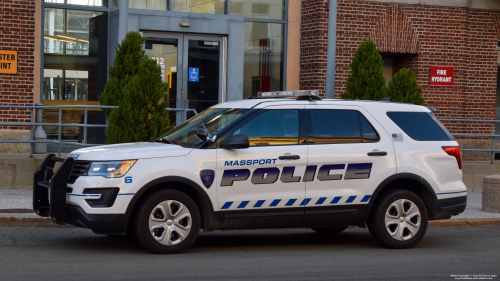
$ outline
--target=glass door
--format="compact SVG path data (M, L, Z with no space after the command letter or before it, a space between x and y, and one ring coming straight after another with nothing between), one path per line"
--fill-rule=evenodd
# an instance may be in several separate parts
M184 76L186 77L184 85L186 92L186 101L189 108L195 109L198 113L218 103L222 100L222 77L221 73L222 67L222 37L194 36L186 36L184 38ZM187 118L193 117L193 113L189 112Z
M169 84L169 89L165 96L169 102L169 108L186 108L195 109L198 113L222 101L223 83L223 53L222 51L223 39L220 37L172 34L148 33L143 35L147 38L145 46L145 52L147 56L156 60L162 71L163 81ZM191 111L187 115L182 112L170 111L169 115L172 124L178 125L195 115Z

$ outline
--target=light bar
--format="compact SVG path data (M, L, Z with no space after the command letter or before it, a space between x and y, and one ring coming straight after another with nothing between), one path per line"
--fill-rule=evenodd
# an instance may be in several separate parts
M310 96L319 97L319 91L317 90L298 90L294 91L284 91L264 92L258 92L257 95L258 98L295 98L305 96Z

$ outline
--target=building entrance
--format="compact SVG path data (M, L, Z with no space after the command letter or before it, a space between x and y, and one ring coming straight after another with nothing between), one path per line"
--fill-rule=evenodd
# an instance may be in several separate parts
M169 89L165 96L169 101L169 108L188 108L195 109L198 113L224 100L225 89L223 79L225 77L223 37L174 34L143 34L147 39L145 46L146 55L156 60L162 71L163 81L169 84ZM185 115L181 112L171 112L170 115L171 124L179 125L187 119L193 116L192 112Z

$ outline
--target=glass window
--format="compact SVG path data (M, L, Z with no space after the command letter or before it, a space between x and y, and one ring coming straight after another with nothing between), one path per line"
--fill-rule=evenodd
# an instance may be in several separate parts
M217 14L226 14L226 0L173 0L173 11L188 12L198 13Z
M221 108L211 108L192 118L171 130L159 138L159 140L165 140L163 142L175 144L185 147L197 147L203 143L195 134L195 130L199 128L205 129L208 133L208 137L213 138L217 136L218 132L234 121L248 111L248 109L241 109L233 108L235 109Z
M63 9L50 9L45 9L44 36L44 45L43 100L50 100L98 101L98 95L103 89L107 79L107 68L106 63L97 63L107 61L107 15L101 12Z
M243 96L245 99L251 96L256 96L258 92L275 91L283 90L283 85L282 81L284 54L283 45L284 24L253 22L245 22L244 47L244 75Z
M44 0L45 3L67 4L79 5L86 6L90 6L107 7L107 5L108 1L106 0Z
M362 135L364 143L365 142L374 142L378 141L378 135L375 130L369 122L363 115L364 114L359 113L360 117L361 126L362 130Z
M324 110L311 110L315 143L319 144L330 143L345 143L360 142L362 141L361 134L359 116L359 112L354 110L330 110L326 109ZM326 123L325 120L329 120Z
M298 110L271 110L261 114L250 121L237 130L233 135L244 134L248 136L250 141L250 146L284 145L298 144Z
M240 15L248 18L271 19L282 20L284 12L284 0L269 0L265 1L259 0L231 0L230 13L232 15Z
M440 121L436 119L432 113L426 112L387 112L387 116L393 121L411 138L418 141L444 141L455 140L443 125L442 125Z
M168 0L129 0L129 8L140 9L160 10L164 10L164 11L168 10Z

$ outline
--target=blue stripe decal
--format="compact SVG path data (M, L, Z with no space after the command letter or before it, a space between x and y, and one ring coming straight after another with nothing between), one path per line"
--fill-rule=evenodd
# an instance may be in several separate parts
M347 199L346 203L352 203L355 199L357 196L351 196Z
M98 197L102 195L99 194L68 194L72 196L87 197Z
M316 201L315 205L319 205L323 204L326 199L328 198L326 197L323 197L319 198L317 202Z
M227 202L223 205L221 209L227 209L231 206L233 202L231 201L232 202Z
M284 205L287 206L291 206L298 200L296 199L291 199Z
M282 199L275 199L270 205L270 207L274 207L278 205L281 200Z
M237 208L245 208L250 201L242 201Z
M442 193L438 193L437 195L452 194L461 193L468 192L466 191L459 191L461 192L456 192Z
M123 193L121 194L117 194L120 195L135 195L135 193Z
M51 187L37 182L36 184L46 188L50 188Z
M300 205L303 206L307 205L311 200L311 198L305 198L301 203Z
M368 202L371 197L371 195L365 195L361 201L359 202Z
M254 206L252 207L256 208L261 207L266 200L258 200Z
M341 196L337 196L339 197L336 197L332 200L330 204L337 204L342 197Z

